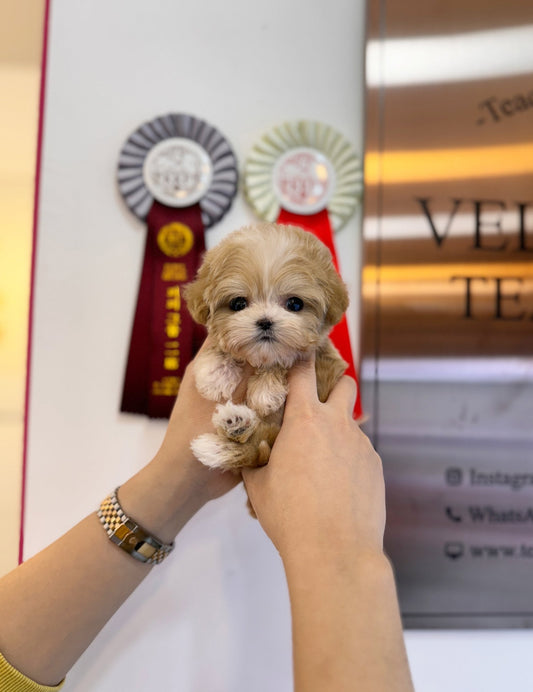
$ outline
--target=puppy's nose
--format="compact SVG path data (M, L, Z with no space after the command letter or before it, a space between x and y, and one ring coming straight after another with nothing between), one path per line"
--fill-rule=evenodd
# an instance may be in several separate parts
M257 321L256 324L260 329L264 331L268 331L273 326L273 322L266 318L264 318Z

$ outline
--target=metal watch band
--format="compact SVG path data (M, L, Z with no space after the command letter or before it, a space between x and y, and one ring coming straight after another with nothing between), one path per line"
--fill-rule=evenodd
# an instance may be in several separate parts
M117 497L118 487L103 500L97 514L110 540L140 562L151 564L158 564L174 549L174 543L168 544L163 543L143 529L140 525L126 515L120 505Z

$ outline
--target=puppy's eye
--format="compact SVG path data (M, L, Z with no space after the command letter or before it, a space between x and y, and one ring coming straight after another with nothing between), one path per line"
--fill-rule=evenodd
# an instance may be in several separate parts
M297 312L301 311L303 309L304 305L303 301L297 297L291 297L286 301L285 306L288 311Z
M230 310L235 311L240 311L244 309L248 306L248 300L244 297L241 296L233 298L229 303Z

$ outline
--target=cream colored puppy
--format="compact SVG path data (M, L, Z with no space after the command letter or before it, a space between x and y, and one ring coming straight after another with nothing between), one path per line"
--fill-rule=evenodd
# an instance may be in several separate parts
M329 339L329 331L341 318L348 305L347 291L332 263L330 251L314 235L296 227L270 224L244 228L229 235L206 254L195 281L186 287L185 298L193 319L207 327L211 345L195 362L195 374L198 391L208 399L220 402L213 417L216 434L204 434L194 440L191 446L195 455L206 466L228 469L267 464L272 445L280 428L287 391L287 370L315 351L318 394L321 401L325 401L334 385L345 370L346 365ZM245 362L256 370L249 380L245 402L239 405L230 399L242 378Z

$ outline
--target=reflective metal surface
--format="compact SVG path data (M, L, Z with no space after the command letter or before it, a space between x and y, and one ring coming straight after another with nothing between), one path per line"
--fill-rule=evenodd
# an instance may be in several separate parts
M405 624L416 627L483 627L533 625L533 335L533 8L526 3L470 0L427 4L371 0L368 9L367 89L367 127L365 171L365 266L363 276L364 322L362 344L363 405L369 416L366 428L384 459L388 492L387 547L396 569Z

